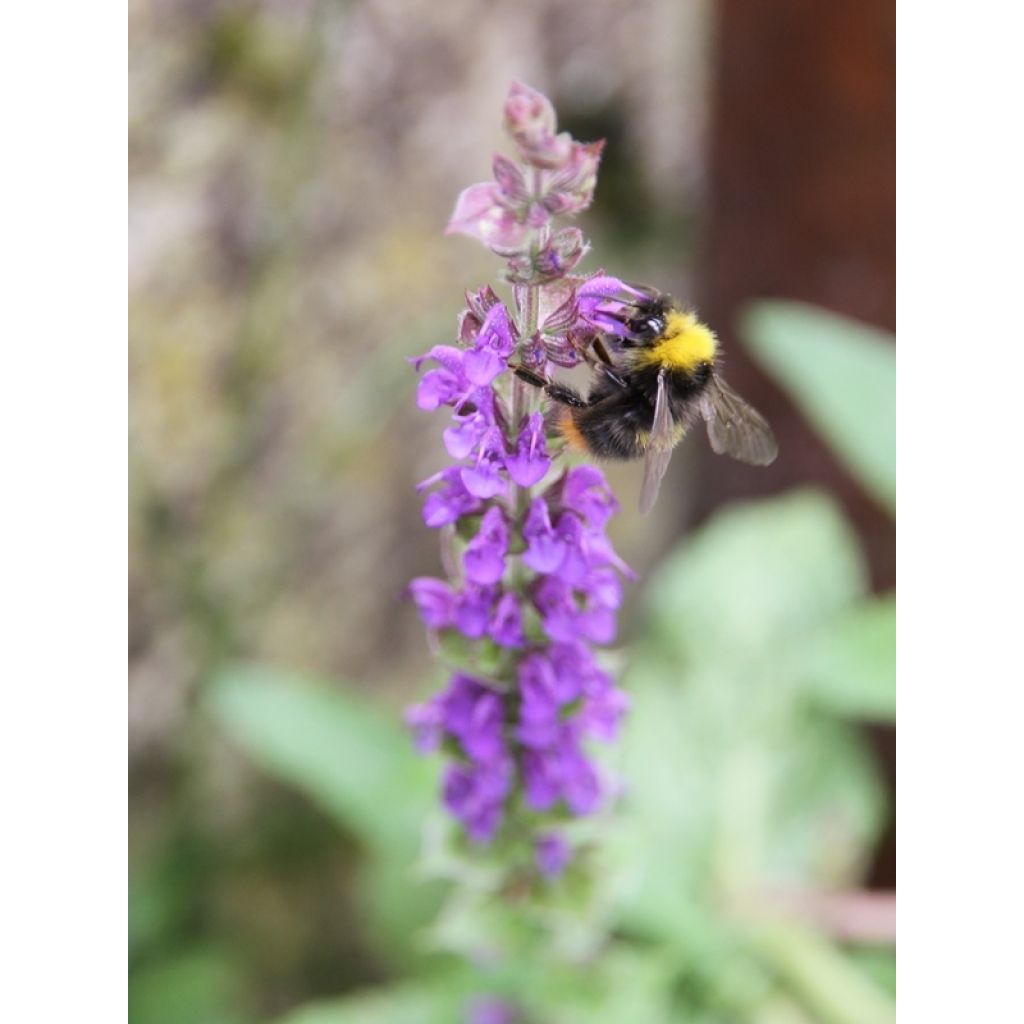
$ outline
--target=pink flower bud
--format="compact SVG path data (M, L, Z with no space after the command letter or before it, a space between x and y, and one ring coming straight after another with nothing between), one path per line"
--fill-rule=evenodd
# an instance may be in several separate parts
M551 103L542 93L515 81L511 86L505 105L505 128L516 144L521 156L529 163L537 167L552 168L560 167L571 157L572 141L567 133L556 134L556 115Z

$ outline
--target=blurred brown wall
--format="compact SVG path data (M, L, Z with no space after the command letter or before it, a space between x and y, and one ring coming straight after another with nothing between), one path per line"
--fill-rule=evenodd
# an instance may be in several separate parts
M726 464L705 475L698 513L704 515L724 500L749 494L751 486L776 492L811 480L834 489L863 540L876 589L895 586L895 524L860 489L777 390L732 341L737 313L753 297L775 297L805 300L889 330L895 330L895 5L886 0L724 0L719 3L710 161L711 224L702 285L704 307L711 322L720 325L730 353L729 375L740 391L768 415L780 439L780 459L757 479L742 467ZM871 875L874 885L895 885L895 833L892 819ZM890 782L894 782L894 732L878 729L873 737Z
M889 0L723 0L719 4L710 157L711 225L704 265L702 307L726 337L730 380L768 415L780 437L782 455L761 482L772 491L812 480L834 487L864 539L876 588L885 589L895 582L895 533L892 521L865 496L779 394L730 340L740 306L754 297L776 297L808 301L886 329L895 328L895 9ZM710 476L700 504L702 513L760 483L741 467L728 467Z

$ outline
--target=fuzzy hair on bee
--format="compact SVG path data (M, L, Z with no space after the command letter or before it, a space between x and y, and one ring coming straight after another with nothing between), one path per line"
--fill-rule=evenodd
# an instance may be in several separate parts
M593 372L587 396L566 385L546 379L543 375L521 366L513 368L521 379L544 390L552 402L547 421L570 447L599 459L646 460L639 507L646 513L653 507L673 451L695 419L704 419L713 451L756 465L769 465L777 456L777 445L767 421L727 385L720 375L720 351L715 333L668 295L644 286L631 286L638 298L621 302L621 312L614 317L622 329L595 340L585 357Z

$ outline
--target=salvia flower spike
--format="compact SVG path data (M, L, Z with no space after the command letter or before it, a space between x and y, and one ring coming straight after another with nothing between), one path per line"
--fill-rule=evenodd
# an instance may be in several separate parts
M628 285L603 273L576 275L575 271L589 246L578 228L555 223L586 208L592 202L603 143L581 143L558 131L553 104L538 91L514 82L506 100L503 120L515 153L493 157L493 181L471 185L458 198L447 231L475 238L501 257L513 296L507 303L489 286L469 293L453 344L440 344L411 362L421 373L416 404L426 412L447 406L452 417L442 436L450 463L421 483L424 522L445 537L448 578L417 578L407 589L450 672L446 689L406 713L419 750L445 754L442 802L472 842L487 845L502 837L525 850L536 877L551 880L563 872L575 852L565 834L565 821L596 812L612 795L588 748L593 741L613 741L628 701L599 662L597 648L614 642L623 578L632 576L604 532L618 505L601 471L593 465L569 466L537 407L537 393L510 373L510 362L546 371L578 363L597 334L619 325Z

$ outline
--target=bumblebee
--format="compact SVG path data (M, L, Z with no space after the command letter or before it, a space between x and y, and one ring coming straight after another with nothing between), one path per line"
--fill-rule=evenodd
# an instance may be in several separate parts
M712 450L750 464L769 465L777 456L777 444L767 421L728 386L718 371L720 356L716 335L693 314L675 304L670 296L646 287L633 287L640 297L624 305L616 318L622 330L606 337L614 359L601 339L595 339L586 358L594 373L587 397L570 387L550 380L523 366L513 368L521 379L544 390L554 404L548 415L549 422L571 447L600 459L645 460L639 509L645 514L652 508L674 449L696 417L704 418Z

